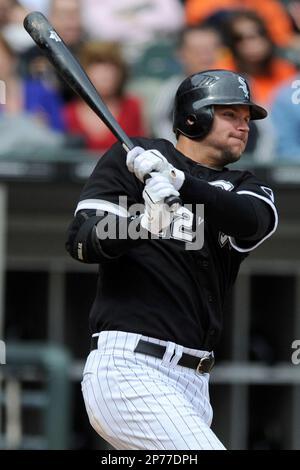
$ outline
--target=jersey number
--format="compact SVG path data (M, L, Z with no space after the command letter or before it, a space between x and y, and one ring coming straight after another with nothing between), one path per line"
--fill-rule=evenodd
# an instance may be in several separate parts
M181 206L177 211L173 221L170 229L171 237L175 239L183 241L193 243L193 220L194 216L192 212L185 208Z

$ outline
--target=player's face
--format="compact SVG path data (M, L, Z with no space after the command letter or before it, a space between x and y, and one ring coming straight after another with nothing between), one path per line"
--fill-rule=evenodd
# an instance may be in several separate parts
M216 163L224 165L238 161L245 149L248 140L250 116L249 107L245 105L224 106L218 105L214 107L214 120L212 130L203 141L206 146L210 147L216 160Z

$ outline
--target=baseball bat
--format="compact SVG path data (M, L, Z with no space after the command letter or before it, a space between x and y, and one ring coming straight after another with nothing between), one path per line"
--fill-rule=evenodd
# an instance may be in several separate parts
M31 12L24 18L24 27L40 49L44 52L50 62L66 82L87 104L92 109L111 131L121 143L127 153L135 146L131 140L120 126L107 107L81 65L73 55L67 46L44 15L39 12ZM177 197L171 196L164 199L169 208L173 210L181 204L181 200ZM147 175L145 179L151 176Z

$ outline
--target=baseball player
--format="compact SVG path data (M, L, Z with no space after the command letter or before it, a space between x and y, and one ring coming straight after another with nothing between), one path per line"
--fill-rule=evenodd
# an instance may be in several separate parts
M272 190L248 171L230 170L226 165L239 160L247 143L250 119L264 119L268 112L251 101L248 83L241 75L224 70L209 70L187 77L179 87L175 99L173 127L177 138L176 148L167 140L135 138L136 147L127 154L120 144L116 144L101 158L83 190L68 235L67 248L72 257L83 263L99 263L99 279L96 297L90 314L91 348L83 373L82 390L90 423L100 436L117 449L178 450L225 449L211 429L212 413L208 389L209 375L214 363L213 351L221 335L224 302L232 287L243 259L275 231L278 219ZM165 197L181 197L183 206L173 210L165 202ZM195 236L204 226L204 244L193 245ZM204 222L196 208L204 204Z

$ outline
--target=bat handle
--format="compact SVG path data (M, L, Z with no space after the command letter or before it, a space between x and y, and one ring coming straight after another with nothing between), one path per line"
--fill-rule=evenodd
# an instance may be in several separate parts
M169 196L164 199L164 203L168 205L170 213L171 212L176 212L182 205L182 201L180 197L176 196Z
M183 205L182 201L179 197L175 196L169 196L164 199L164 203L168 205L170 213L171 212L176 212L177 209ZM134 145L128 137L125 143L124 139L122 145L126 152L128 153L134 146ZM144 183L152 176L150 174L146 175L145 174Z
M133 143L129 140L128 139L125 143L123 140L122 146L126 152L127 153L134 148L134 147Z

